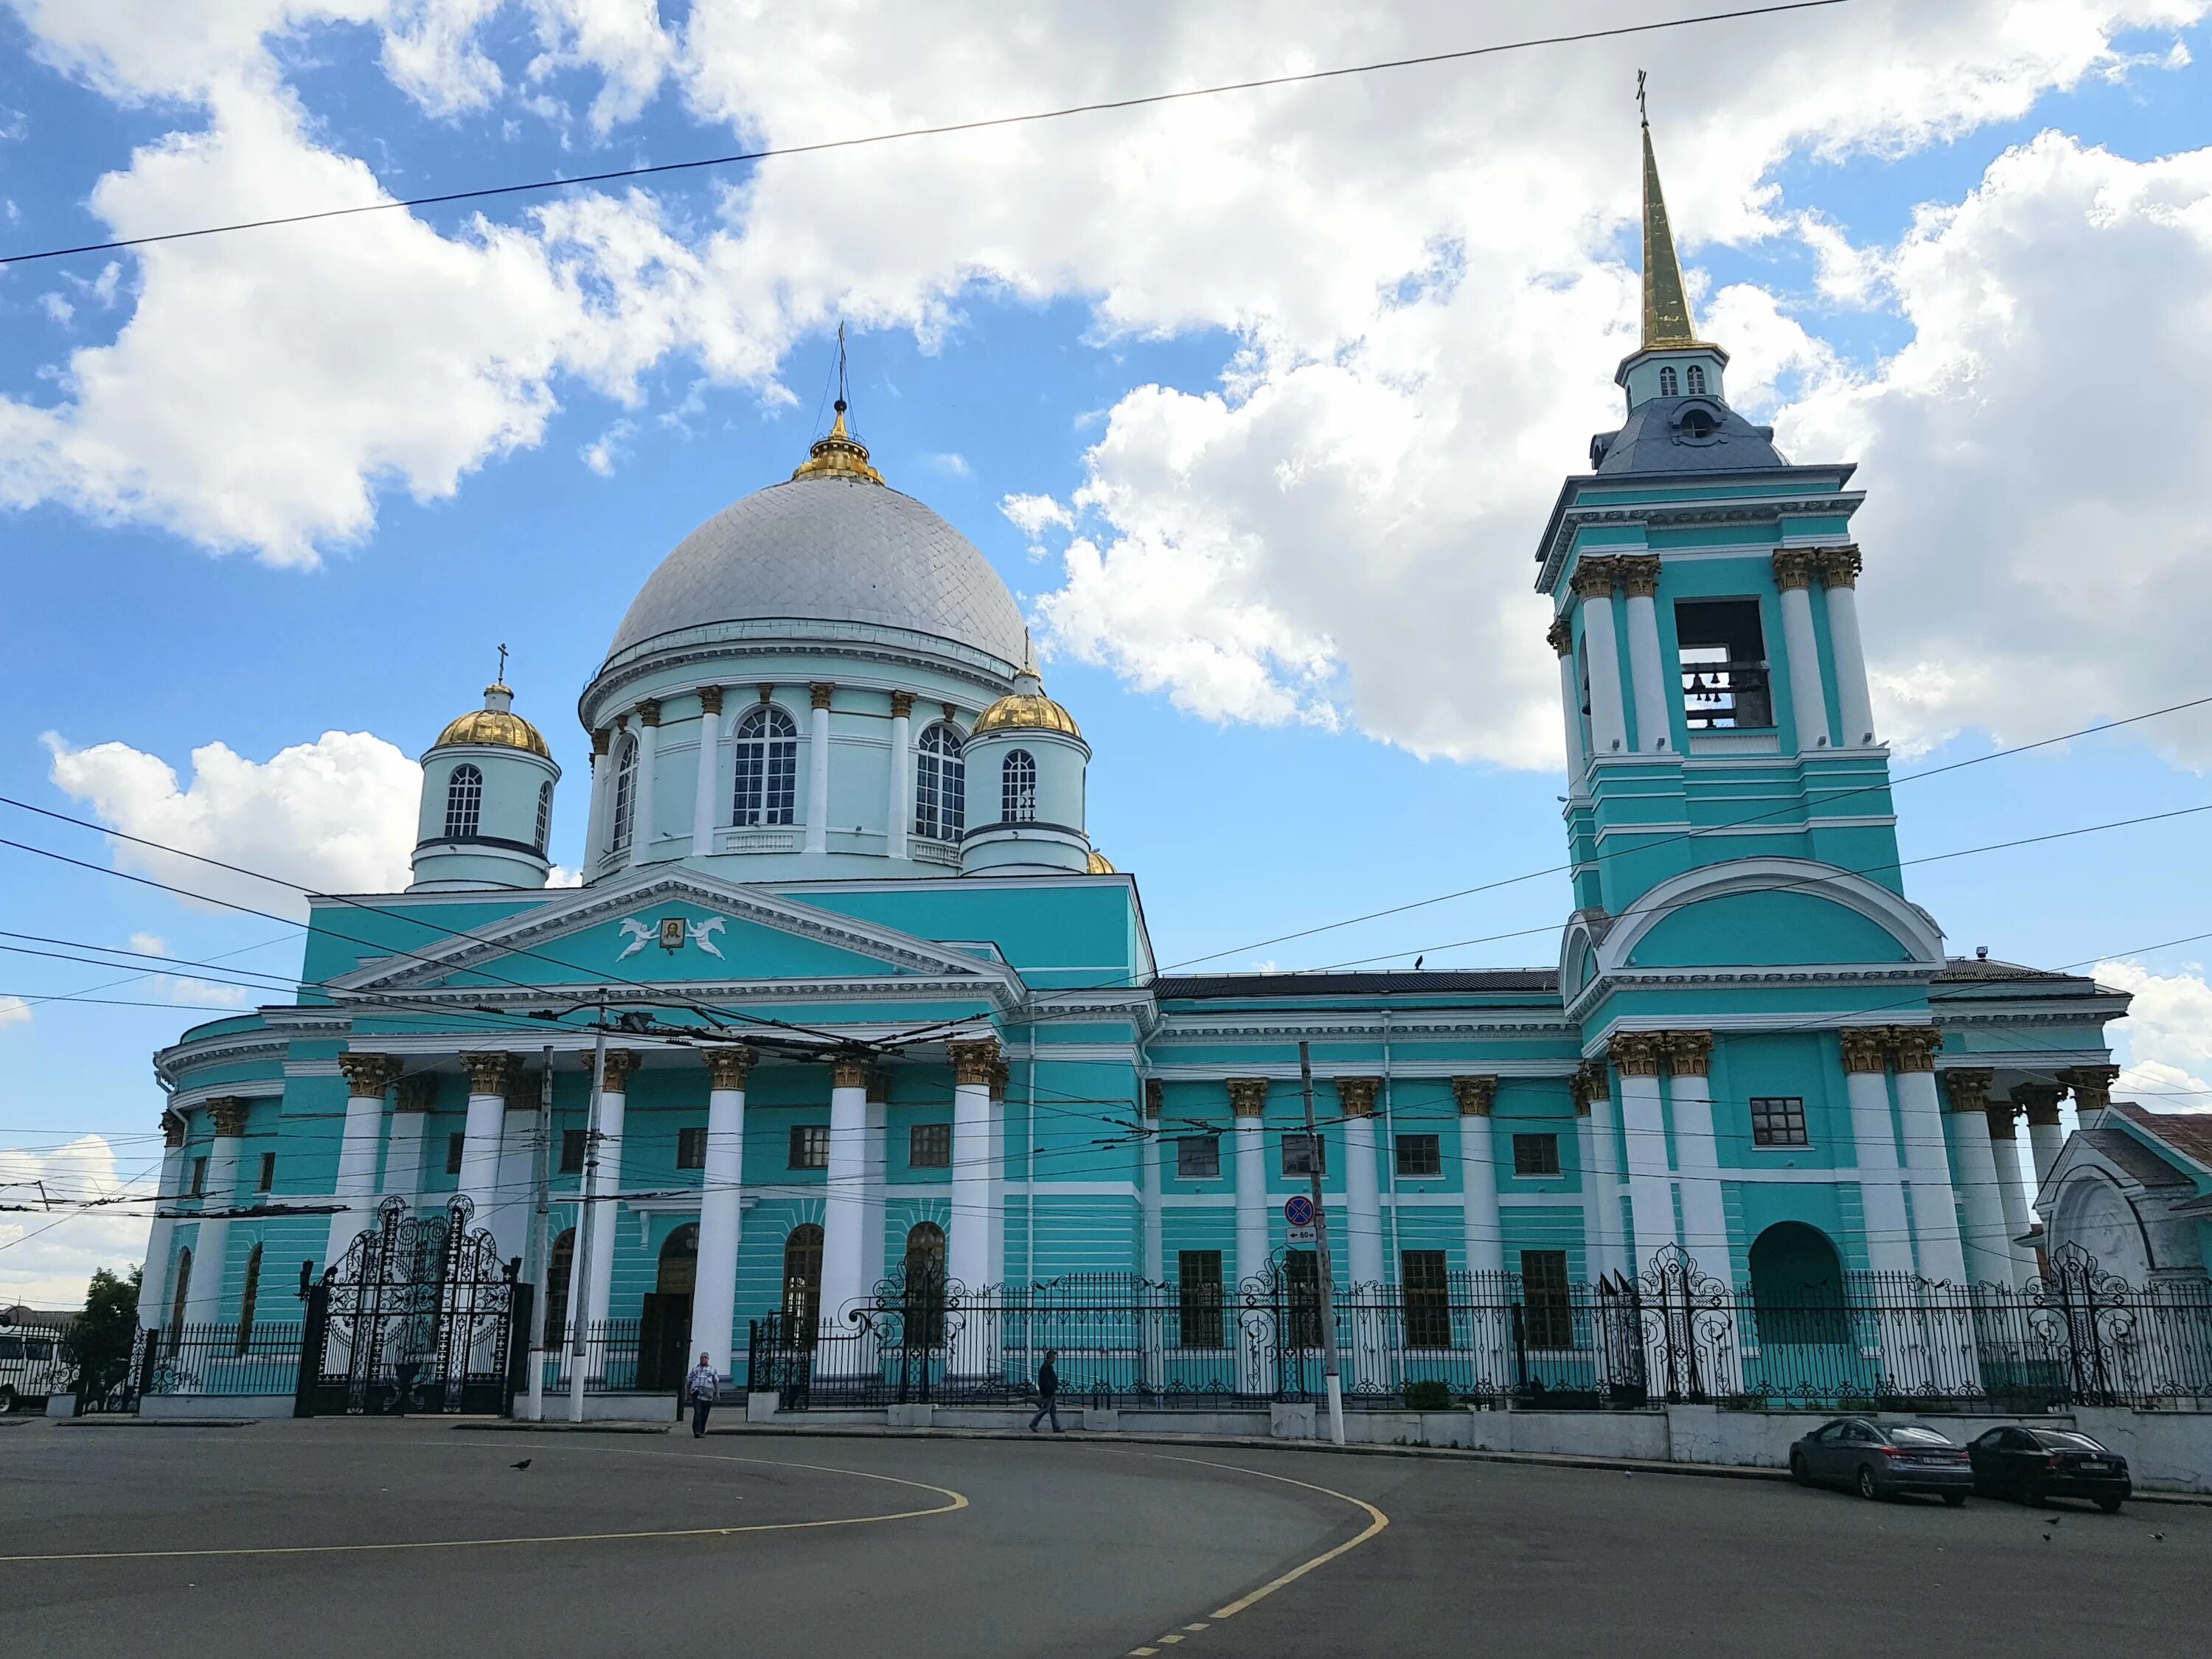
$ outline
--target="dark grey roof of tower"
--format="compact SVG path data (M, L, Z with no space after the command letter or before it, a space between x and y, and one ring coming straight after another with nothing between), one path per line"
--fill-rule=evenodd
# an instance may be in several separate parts
M1639 404L1620 430L1593 439L1594 470L1598 477L1657 473L1704 473L1785 468L1790 464L1773 447L1771 427L1755 427L1719 402L1706 397L1660 397ZM1694 410L1704 410L1715 418L1710 435L1694 437L1684 426L1682 417Z

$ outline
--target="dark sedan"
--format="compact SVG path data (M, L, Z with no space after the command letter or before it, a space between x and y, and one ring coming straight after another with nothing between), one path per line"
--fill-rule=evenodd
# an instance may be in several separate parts
M2132 1492L2127 1460L2082 1432L2045 1428L2008 1426L1990 1430L1974 1441L1968 1449L1976 1492L2040 1505L2058 1496L2089 1498L2107 1513L2117 1512Z
M1833 1420L1794 1443L1789 1457L1791 1474L1800 1485L1834 1485L1855 1491L1867 1499L1876 1499L1908 1492L1935 1494L1953 1508L1963 1504L1975 1481L1966 1453L1938 1429L1923 1423L1869 1418L1846 1418Z

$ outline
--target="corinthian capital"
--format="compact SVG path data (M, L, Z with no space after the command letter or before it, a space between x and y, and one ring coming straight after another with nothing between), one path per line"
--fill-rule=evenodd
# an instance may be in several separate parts
M184 1115L172 1109L165 1108L161 1115L160 1124L166 1147L172 1150L182 1147L185 1144L188 1131L188 1123Z
M1665 1053L1663 1033L1645 1031L1617 1033L1610 1042L1608 1052L1610 1060L1625 1076L1657 1078Z
M1954 1114L1986 1113L1988 1091L1993 1082L1994 1073L1990 1069L1952 1069L1942 1074L1950 1109Z
M1824 586L1830 588L1854 586L1863 567L1862 555L1856 544L1822 549L1814 556L1818 572Z
M251 1102L241 1097L222 1097L210 1100L207 1103L212 1121L214 1134L218 1138L237 1138L245 1135Z
M1610 598L1619 581L1618 562L1613 557L1599 556L1582 558L1570 580L1571 592L1582 599Z
M1809 551L1801 549L1785 549L1776 551L1772 556L1772 568L1778 586L1783 590L1809 589L1814 574L1814 555Z
M508 1091L514 1073L514 1058L507 1053L467 1053L460 1058L470 1079L470 1091L472 1096L504 1096Z
M1888 1035L1886 1028L1850 1028L1839 1031L1844 1067L1847 1073L1881 1073L1887 1071L1888 1064Z
M1348 1117L1371 1116L1382 1079L1376 1077L1346 1077L1336 1079L1336 1089L1344 1115Z
M1620 556L1614 562L1628 597L1656 597L1661 572L1661 562L1657 556L1647 555Z
M1931 1026L1901 1026L1891 1028L1891 1039L1897 1055L1897 1069L1901 1073L1933 1072L1942 1045L1942 1034Z
M1240 1117L1258 1117L1263 1115L1269 1087L1268 1079L1262 1078L1231 1078L1224 1081L1234 1115Z
M2119 1068L2109 1065L2070 1068L2057 1073L2058 1079L2073 1091L2077 1111L2100 1111L2111 1106L2111 1090L2119 1073Z
M957 1085L989 1087L994 1082L1000 1051L995 1038L987 1038L953 1042L947 1044Z
M1674 1030L1665 1034L1669 1068L1676 1077L1709 1077L1713 1040L1711 1031L1697 1030Z
M1154 1078L1144 1079L1143 1094L1143 1114L1148 1119L1157 1119L1161 1115L1164 1102L1164 1085L1161 1079Z
M706 1051L704 1058L710 1079L710 1088L716 1091L744 1091L749 1074L758 1059L757 1051L748 1045L734 1044L714 1048Z
M1571 627L1565 617L1555 617L1547 633L1547 640L1558 655L1562 658L1571 656L1573 650Z
M1494 1075L1461 1075L1451 1077L1450 1083L1461 1115L1486 1117L1492 1115L1498 1080Z
M641 1064L641 1056L636 1051L623 1049L608 1049L604 1057L604 1092L626 1093L629 1082Z
M362 1053L349 1053L338 1056L338 1067L349 1081L350 1095L359 1097L380 1097L398 1079L401 1069L398 1060L389 1056Z

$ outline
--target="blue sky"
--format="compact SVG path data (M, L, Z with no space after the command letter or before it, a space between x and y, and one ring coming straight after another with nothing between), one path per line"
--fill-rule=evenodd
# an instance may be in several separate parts
M574 862L586 803L574 698L644 575L696 524L804 458L842 316L852 319L855 417L890 483L932 503L993 559L1046 641L1048 682L1091 738L1093 838L1139 881L1161 961L1295 968L1425 951L1431 964L1549 963L1549 932L1448 949L1454 940L1556 926L1567 901L1560 876L1272 945L1271 937L1559 862L1552 664L1526 595L1543 507L1606 418L1633 294L1634 130L1625 66L1651 62L1661 155L1711 334L1737 355L1732 385L1800 457L1861 457L1869 646L1900 775L2201 695L2203 415L2199 359L2128 346L2185 326L2212 273L2212 100L2199 6L2084 4L2045 40L1885 8L1402 76L1387 88L1270 93L1238 110L1094 118L1018 143L925 143L600 195L620 233L588 244L516 200L437 211L357 289L342 266L409 228L248 231L176 260L89 257L0 270L0 530L9 576L0 673L0 793L262 865L295 833L301 879L326 881L355 776L338 763L264 799L163 799L119 760L70 793L49 746L125 745L193 781L191 751L218 742L254 768L330 732L372 734L410 757L477 696L503 641L518 698L566 769L554 848ZM1364 33L1315 8L1271 8L1277 45L1257 57L1225 9L1164 29L1051 11L1014 42L956 8L918 45L857 6L822 24L839 44L796 69L700 7L512 3L410 58L426 9L265 2L266 33L135 43L41 0L13 0L0 21L0 239L21 250L326 200L332 179L405 194L1059 101L1470 40L1464 15L1409 5ZM2205 1104L2204 945L2142 948L2212 928L2203 819L2187 817L1907 871L1956 949L2053 966L2130 957L2155 1013L2131 1034L2146 1099ZM149 1054L193 1012L35 1000L0 1029L0 1179L127 1180L157 1155ZM1899 787L1907 859L2203 803L2203 714ZM63 938L288 969L292 930L0 848L0 927ZM128 1225L82 1221L0 1251L0 1301L126 1256ZM2088 397L2097 428L2167 453L2157 493L2118 498L2094 439L2047 431L2051 399ZM51 999L124 976L25 955L0 957L0 994ZM107 840L10 811L5 834L110 867ZM571 300L483 256L495 234L543 270L570 259ZM2081 315L2041 309L2046 273L2088 272ZM1061 504L1036 548L1001 503L1026 496ZM435 357L499 405L480 419L422 368ZM1626 13L1502 7L1480 39L1532 33L1531 17ZM192 995L159 976L93 994L162 1003ZM652 243L663 262L642 276L606 248ZM593 128L592 101L619 82L632 102Z

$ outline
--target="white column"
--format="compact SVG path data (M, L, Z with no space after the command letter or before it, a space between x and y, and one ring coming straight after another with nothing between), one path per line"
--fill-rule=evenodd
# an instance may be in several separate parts
M2063 1090L2057 1085L2030 1085L2014 1089L2014 1097L2024 1104L2032 1152L2035 1189L2039 1192L2047 1181L2063 1145L2064 1133L2060 1121L2059 1103Z
M1375 1078L1341 1078L1336 1085L1344 1120L1346 1196L1345 1255L1349 1283L1355 1285L1382 1285L1385 1277L1374 1106L1381 1079Z
M1145 1138L1139 1142L1141 1205L1143 1212L1142 1273L1147 1282L1164 1284L1164 1260L1162 1195L1163 1179L1162 1163L1167 1143L1160 1134L1164 1090L1159 1079L1146 1079L1144 1084Z
M382 1182L382 1196L399 1196L413 1206L420 1194L423 1140L428 1115L435 1102L435 1079L428 1074L419 1074L399 1080L388 1134Z
M1619 562L1627 595L1626 607L1633 702L1637 714L1638 752L1661 754L1671 749L1668 688L1662 661L1656 611L1656 593L1659 574L1659 559L1649 555L1622 557Z
M693 1356L704 1350L717 1373L726 1377L732 1372L735 1283L740 1239L744 1121L746 1079L757 1056L750 1048L734 1046L709 1048L705 1054L710 1083L690 1346Z
M714 852L715 830L729 815L722 804L719 784L721 728L722 687L710 686L701 690L702 711L699 720L699 743L690 856L699 858Z
M863 1131L863 1217L861 1234L861 1279L864 1290L870 1292L886 1273L888 1136L888 1096L890 1073L887 1065L869 1067Z
M866 1063L854 1058L834 1062L823 1220L824 1232L821 1307L823 1323L842 1329L844 1312L869 1292L876 1280L863 1260L866 1206Z
M498 1200L507 1091L514 1080L514 1058L507 1054L477 1053L461 1056L470 1080L458 1192L471 1203L473 1227L488 1226L491 1210Z
M1899 1027L1891 1032L1896 1047L1898 1115L1905 1149L1905 1170L1911 1187L1915 1234L1918 1242L1919 1272L1925 1277L1960 1282L1970 1264L1962 1252L1951 1163L1946 1155L1942 1107L1938 1098L1934 1068L1942 1038L1931 1027Z
M1495 1076L1458 1076L1450 1080L1459 1107L1464 1245L1467 1267L1473 1273L1501 1273L1504 1267L1492 1117L1497 1084Z
M605 808L606 781L610 769L607 760L608 732L603 729L592 733L592 750L589 757L590 785L583 866L587 873L594 867L605 846L604 816Z
M804 847L808 853L826 853L830 791L830 714L833 684L815 682L810 687L812 705L808 749L809 776Z
M1828 748L1828 729L1823 681L1810 605L1809 586L1812 573L1810 556L1800 550L1784 550L1774 556L1773 564L1778 586L1797 746L1801 754Z
M988 1255L988 1214L992 1194L989 1144L991 1087L999 1052L994 1038L948 1043L954 1071L951 1237L948 1250L948 1276L970 1291L992 1282Z
M1630 1264L1623 1233L1620 1201L1622 1180L1614 1103L1601 1065L1591 1074L1576 1080L1577 1093L1587 1110L1592 1150L1591 1165L1598 1201L1596 1207L1596 1273L1628 1275Z
M228 1211L236 1202L241 1152L250 1103L243 1098L223 1098L208 1102L215 1131L204 1181L203 1212ZM210 1323L222 1317L230 1221L219 1214L201 1219L193 1249L193 1269L184 1316L186 1324Z
M1854 586L1862 562L1856 546L1824 550L1819 556L1819 568L1824 581L1831 649L1836 678L1839 715L1842 722L1841 746L1848 748L1874 744L1875 738Z
M1915 1262L1900 1176L1887 1080L1887 1033L1880 1028L1844 1030L1840 1034L1869 1267L1876 1272L1912 1273ZM1955 1279L1956 1275L1927 1272L1929 1277Z
M1265 1272L1268 1258L1267 1194L1264 1143L1264 1109L1269 1085L1264 1078L1237 1078L1226 1080L1234 1116L1236 1247L1236 1285L1224 1286L1224 1301L1231 1308L1241 1308L1243 1286ZM1258 1350L1239 1330L1239 1390L1253 1395L1275 1386L1258 1362Z
M911 790L911 711L915 696L910 692L895 691L890 695L892 713L889 799L887 805L887 854L895 860L908 857L908 838L913 809Z
M538 1127L538 1089L520 1071L519 1066L502 1119L501 1153L497 1186L489 1213L479 1212L476 1224L490 1230L502 1261L526 1255L529 1227L534 1214L537 1137Z
M1945 1075L1950 1106L1949 1121L1960 1206L1964 1219L1961 1239L1966 1282L2008 1284L2015 1278L2000 1178L1985 1104L1990 1072L1954 1069ZM1916 1212L1928 1204L1916 1188Z
M2020 1286L2036 1276L2037 1267L2032 1248L2018 1242L2028 1231L2030 1221L2027 1191L2023 1182L2019 1142L2012 1103L2008 1101L1990 1103L1986 1114L2011 1262L2010 1283Z
M1641 1273L1662 1248L1678 1243L1658 1069L1663 1051L1656 1032L1620 1034L1612 1041L1610 1059L1620 1073L1620 1109L1625 1134L1632 1224L1634 1236L1630 1261L1632 1273Z
M1560 696L1565 725L1566 765L1571 794L1580 790L1585 759L1580 692L1571 625L1564 617L1554 619L1547 637L1558 654L1560 681Z
M1680 1172L1683 1246L1705 1274L1726 1284L1734 1282L1710 1091L1711 1032L1675 1031L1667 1034L1675 1160Z
M399 1065L384 1055L351 1053L341 1055L338 1063L349 1081L349 1093L342 1133L333 1194L343 1207L331 1217L325 1259L328 1263L342 1261L355 1237L370 1224L376 1200L383 1135L386 1092L397 1079Z
M1615 570L1610 559L1586 558L1572 580L1573 591L1582 598L1583 647L1591 696L1592 749L1596 758L1626 753L1626 732L1613 605Z
M659 729L660 703L648 699L639 705L637 737L638 748L632 807L632 834L629 862L635 866L654 858L653 843L659 830L656 820L658 733Z
M592 1204L590 1258L586 1279L586 1297L583 1311L587 1334L610 1318L612 1263L620 1207L627 1085L639 1061L635 1051L609 1049L605 1057L605 1078L600 1096L598 1141L595 1149L587 1148L586 1201Z
M994 1285L1002 1285L1008 1277L1005 1266L1004 1231L1006 1203L1005 1180L1005 1091L1007 1079L1003 1061L999 1062L989 1092L987 1146L987 1183L988 1222L986 1249L987 1276L983 1283Z
M164 1109L160 1122L166 1144L157 1185L155 1214L150 1224L139 1297L138 1323L143 1329L156 1330L165 1323L170 1305L169 1282L174 1219L161 1212L171 1208L182 1190L187 1121L173 1109Z

